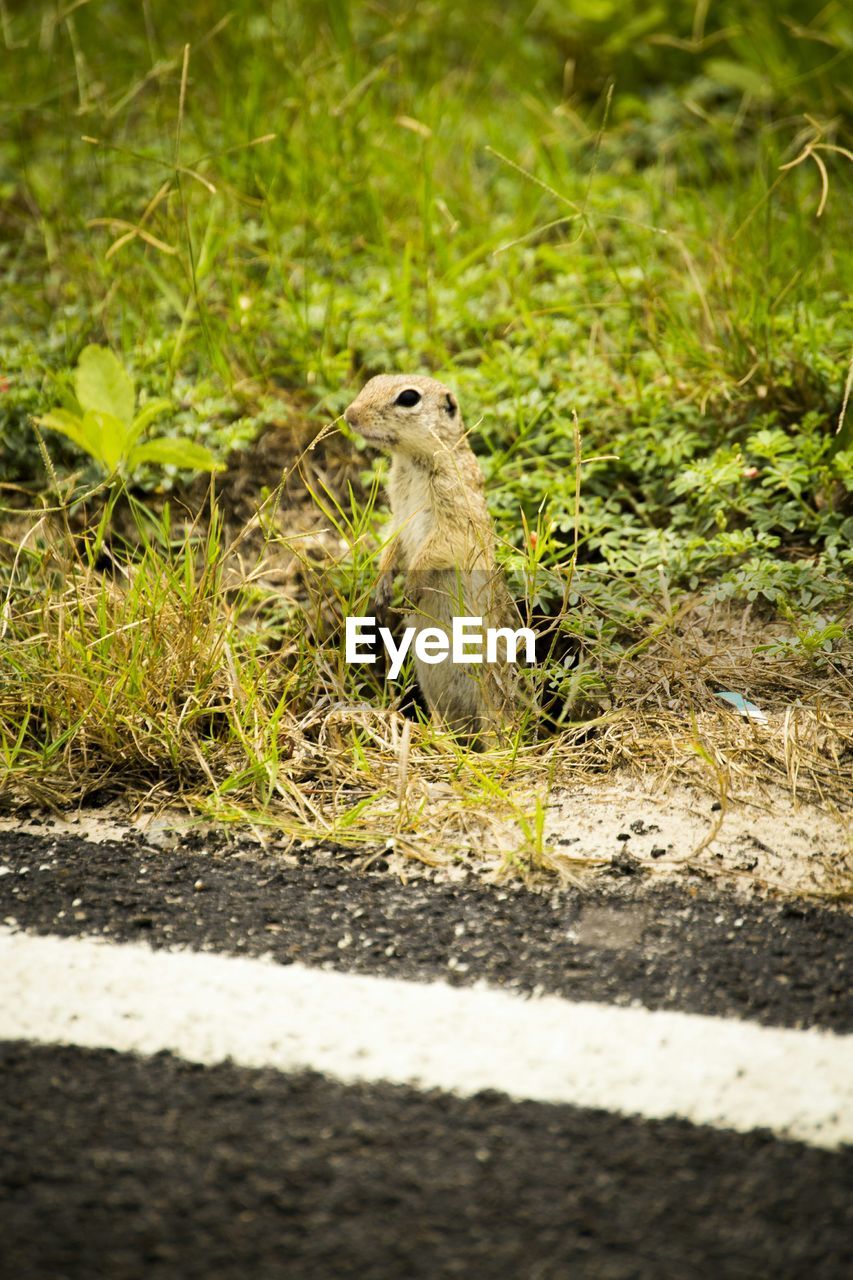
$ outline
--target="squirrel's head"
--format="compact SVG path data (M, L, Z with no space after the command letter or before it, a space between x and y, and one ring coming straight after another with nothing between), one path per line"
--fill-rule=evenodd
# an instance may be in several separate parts
M344 417L348 424L369 442L388 451L394 450L425 459L433 458L439 451L453 447L463 438L465 431L456 398L448 388L436 380L425 376L380 375L369 380L356 398L345 411Z

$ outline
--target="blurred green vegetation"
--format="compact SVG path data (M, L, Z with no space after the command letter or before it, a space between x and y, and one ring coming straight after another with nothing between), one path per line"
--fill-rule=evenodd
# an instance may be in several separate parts
M838 433L851 344L848 113L853 20L844 4L588 0L461 6L448 2L234 4L87 1L78 5L6 3L2 11L0 250L3 277L0 481L45 483L29 417L52 408L85 344L111 345L148 396L169 396L177 407L162 429L201 441L223 458L270 423L334 418L367 375L397 369L433 370L460 388L512 572L526 559L521 514L547 531L554 565L564 559L575 535L572 413L578 413L585 457L607 456L583 466L576 612L569 624L590 640L642 630L658 612L661 565L670 588L771 603L822 625L845 607L853 541L851 424ZM54 437L50 453L60 467L82 459Z

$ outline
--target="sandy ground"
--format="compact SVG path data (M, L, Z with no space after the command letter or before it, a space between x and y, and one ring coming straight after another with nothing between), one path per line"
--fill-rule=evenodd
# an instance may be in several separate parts
M853 826L850 815L833 813L808 803L795 804L781 787L722 805L707 794L681 784L648 785L636 777L616 774L601 783L584 783L551 792L539 847L531 853L529 824L526 835L516 823L494 823L479 850L469 831L463 855L441 866L423 856L429 851L403 840L381 851L392 872L407 878L427 872L433 878L457 879L481 871L487 879L501 878L514 868L540 865L570 881L587 883L613 873L682 881L687 877L719 880L731 888L794 896L811 896L838 901L853 898ZM139 831L151 843L171 848L186 832L215 833L219 841L227 830L173 807L132 818L119 804L73 812L65 817L30 815L0 817L0 831L20 830L44 835L45 828L98 841L122 839L128 831ZM366 853L373 862L375 850Z
M553 795L546 823L546 839L559 860L602 856L631 866L632 859L666 877L683 876L685 872L722 878L732 884L794 894L839 896L853 892L853 826L850 815L834 814L809 803L795 804L784 789L769 789L751 799L723 804L685 785L671 785L660 791L629 777L615 777L602 785L587 785Z

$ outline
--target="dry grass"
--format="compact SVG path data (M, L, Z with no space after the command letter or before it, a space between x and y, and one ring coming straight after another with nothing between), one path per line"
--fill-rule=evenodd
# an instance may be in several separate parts
M664 609L654 632L600 672L607 687L596 714L553 733L532 725L510 748L474 755L428 724L406 716L371 668L348 668L342 658L341 623L347 611L364 611L372 580L370 503L348 522L314 474L281 518L278 494L227 543L216 508L174 530L163 515L154 523L131 501L138 539L132 547L108 538L105 525L73 525L64 507L7 530L0 649L0 802L8 811L34 806L63 811L117 797L151 805L178 804L216 821L245 823L300 839L322 837L369 851L389 849L430 866L476 865L534 877L545 872L565 879L610 860L596 855L572 857L550 846L545 830L550 796L626 772L662 783L688 781L727 806L770 785L837 814L849 811L853 732L853 687L850 643L816 657L785 645L782 624L767 625L749 611L694 602ZM767 724L744 721L714 696L720 688L743 691L766 712ZM842 898L850 892L841 869L825 891ZM315 486L324 512L303 500Z

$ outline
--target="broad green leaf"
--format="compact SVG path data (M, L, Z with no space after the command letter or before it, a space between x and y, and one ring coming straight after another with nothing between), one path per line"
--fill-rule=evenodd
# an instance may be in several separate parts
M82 426L88 441L85 447L99 460L108 472L114 472L127 455L125 440L128 429L127 424L110 413L89 410L85 413L82 420Z
M116 356L109 349L92 344L85 347L80 356L74 376L74 386L78 401L83 409L111 415L129 426L133 418L135 398L133 381Z
M172 401L162 398L157 398L146 402L140 409L133 421L129 438L132 443L136 441L147 426L172 407Z
M34 419L37 425L57 432L70 439L81 448L87 452L92 452L86 432L83 427L82 419L77 415L62 409L57 409Z
M191 440L160 437L135 446L131 451L128 462L131 471L144 462L173 465L182 468L203 471L218 471L224 469L223 464L218 462L209 449Z

